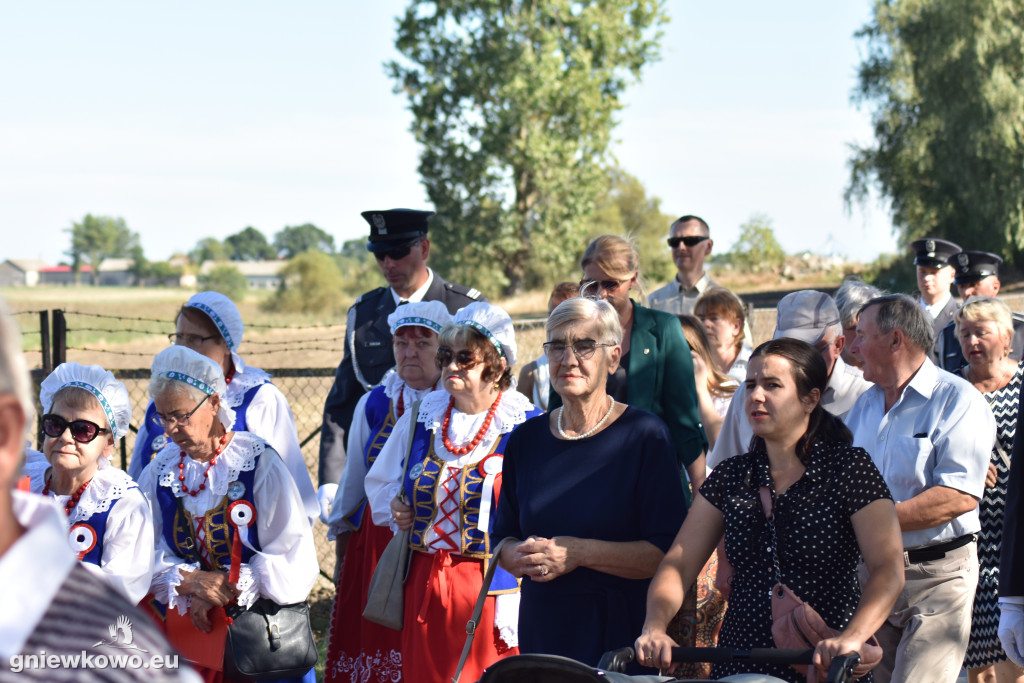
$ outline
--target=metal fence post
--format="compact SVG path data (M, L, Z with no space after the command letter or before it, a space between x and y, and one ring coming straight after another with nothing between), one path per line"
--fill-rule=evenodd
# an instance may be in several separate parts
M63 310L55 308L52 312L53 321L52 368L54 368L66 361L67 337L66 321Z
M53 368L51 355L49 310L40 310L39 315L40 337L41 341L42 369L44 372L44 376L49 375Z

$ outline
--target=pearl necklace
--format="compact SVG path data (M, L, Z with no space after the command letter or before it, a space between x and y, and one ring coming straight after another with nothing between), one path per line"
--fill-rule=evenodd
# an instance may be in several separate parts
M209 474L210 469L215 465L216 459L223 450L229 436L226 432L220 439L220 445L215 449L214 456L209 462L203 474L203 480L197 488L193 490L189 490L184 483L185 479L184 472L186 453L182 450L178 467L179 471L178 479L180 483L180 487L183 492L195 498L201 491L205 489Z
M64 507L66 515L70 517L71 513L77 504L86 489L91 482L91 478L84 483L74 492L70 496ZM45 483L42 493L43 496L48 496L50 493L50 482L48 479Z
M453 445L448 436L448 431L455 400L453 396L450 400L445 415L442 426L442 442L446 449L453 454L458 455L464 455L472 451L480 444L492 421L497 408L501 400L503 392L499 391L496 399L490 408L479 430L470 442L466 445L458 448Z
M588 437L592 435L601 428L611 415L613 411L616 402L613 397L609 396L610 404L607 412L593 428L584 433L573 436L567 435L563 429L563 422L564 406L560 407L557 419L557 430L560 437L567 440L580 440Z

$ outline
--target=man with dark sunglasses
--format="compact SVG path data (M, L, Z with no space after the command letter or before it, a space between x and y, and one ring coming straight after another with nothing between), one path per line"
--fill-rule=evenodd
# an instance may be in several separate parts
M671 225L667 242L672 252L673 259L678 271L676 278L650 295L648 301L648 307L678 315L683 314L692 315L696 301L703 292L716 284L707 275L704 268L704 261L711 252L713 244L707 223L701 218L691 215L683 215Z
M357 402L362 395L381 382L385 374L395 363L387 318L400 304L421 301L442 301L451 314L474 301L487 301L478 290L445 281L426 265L429 254L428 221L434 212L406 209L394 209L385 211L366 211L361 214L371 227L367 248L374 256L387 285L362 294L348 311L344 355L325 403L323 424L321 433L318 498L321 506L321 519L326 523L345 460L345 444Z

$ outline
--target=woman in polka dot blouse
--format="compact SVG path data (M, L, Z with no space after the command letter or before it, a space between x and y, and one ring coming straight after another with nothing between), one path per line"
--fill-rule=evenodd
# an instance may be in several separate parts
M736 648L772 647L770 592L775 582L771 531L760 502L760 487L771 489L781 580L841 634L818 644L813 658L820 671L826 670L833 656L857 650L886 619L903 584L903 548L894 505L887 486L866 451L853 447L850 431L819 404L828 379L824 361L813 347L796 339L782 338L763 343L751 354L746 381L745 411L754 433L750 453L729 459L714 470L700 490L675 541L655 575L648 594L646 622L636 644L638 661L644 665L671 668L671 641L665 628L684 600L684 586L690 586L724 532L727 555L735 569L730 600L718 645ZM805 677L791 666L744 664L715 665L715 677L744 672L760 672L798 683ZM862 595L857 576L859 562L866 578Z

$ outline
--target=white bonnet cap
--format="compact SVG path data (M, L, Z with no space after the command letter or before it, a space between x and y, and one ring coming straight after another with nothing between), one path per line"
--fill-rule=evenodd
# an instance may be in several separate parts
M495 347L511 368L515 364L517 349L512 321L508 313L501 308L488 302L476 301L461 309L454 315L454 323L458 325L466 325L475 329L486 337Z
M244 327L238 308L227 296L215 291L206 291L194 294L186 303L184 307L197 309L209 317L223 337L237 364L240 360L237 354L237 350L242 340Z
M131 400L127 389L124 384L116 379L112 373L97 365L82 365L71 361L60 365L40 384L40 402L45 413L51 411L55 394L66 387L78 387L86 390L96 398L106 416L108 426L116 441L128 434L132 411Z
M419 326L427 328L439 334L444 327L452 322L452 317L443 303L439 301L420 301L400 305L388 316L387 321L391 334L394 335L399 328L407 326Z
M196 388L208 395L217 394L221 399L220 404L219 419L226 429L231 429L235 419L235 411L229 408L223 398L227 387L221 366L211 359L185 346L170 346L155 356L151 368L152 378L163 377L178 381Z

